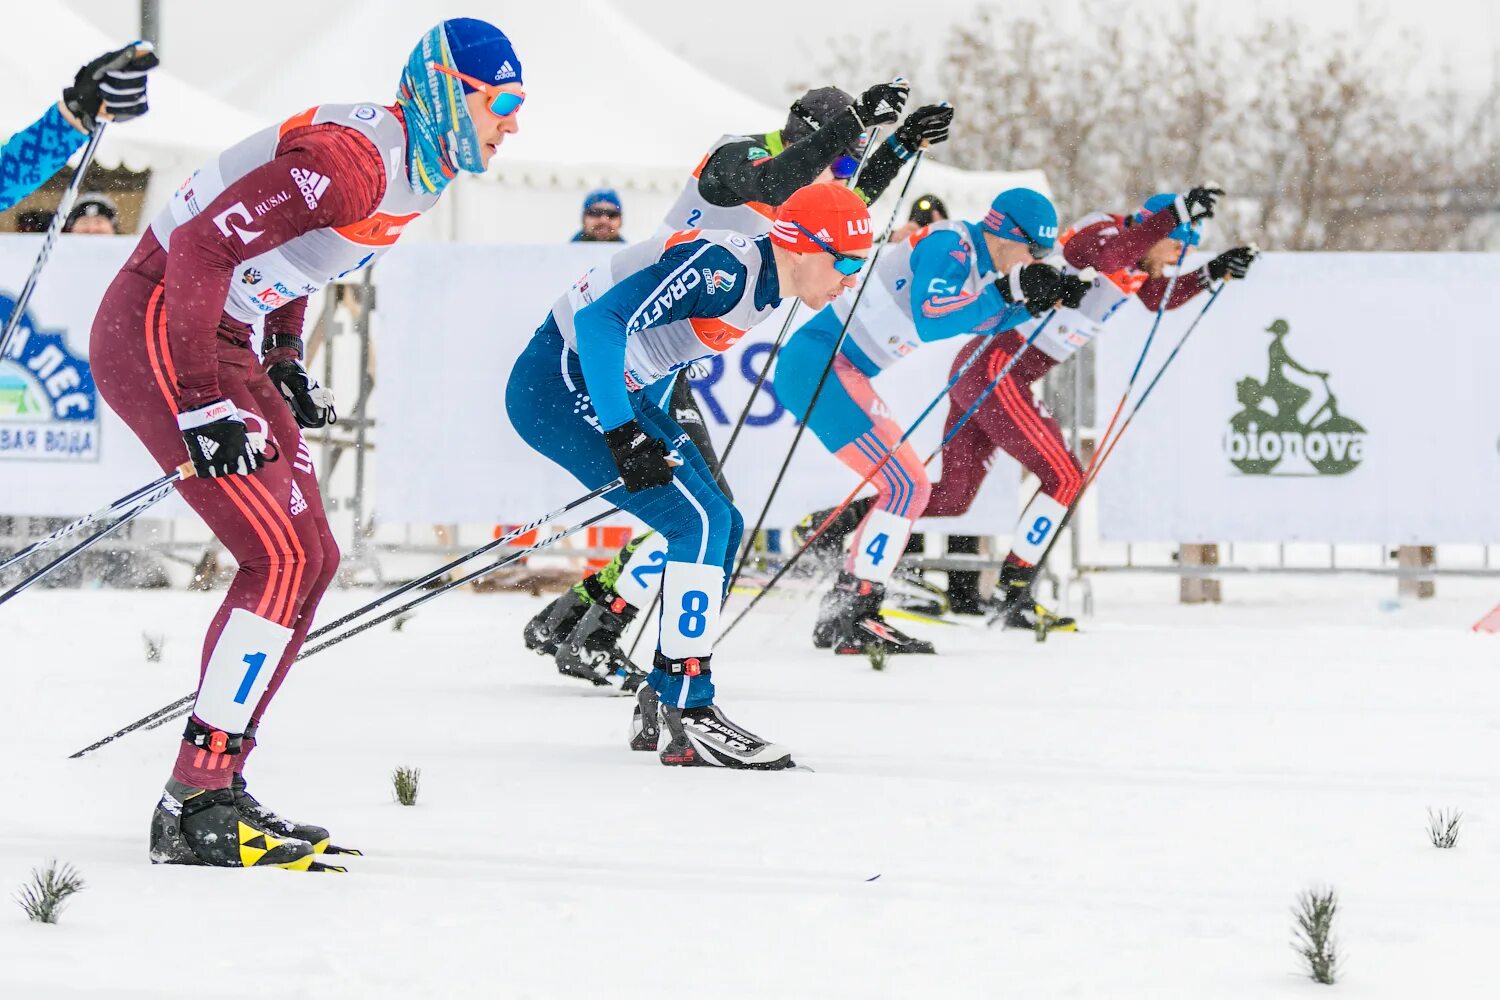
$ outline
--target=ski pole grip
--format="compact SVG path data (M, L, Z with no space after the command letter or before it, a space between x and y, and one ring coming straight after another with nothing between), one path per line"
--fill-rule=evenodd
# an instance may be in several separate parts
M192 462L188 461L183 463L176 467L179 478L184 480L196 477L196 471Z

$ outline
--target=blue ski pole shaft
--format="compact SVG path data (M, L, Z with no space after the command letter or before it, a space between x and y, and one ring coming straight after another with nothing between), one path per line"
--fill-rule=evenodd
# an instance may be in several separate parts
M1087 489L1098 475L1100 470L1129 426L1167 370L1179 354L1188 339L1224 289L1225 283L1221 282L1213 291L1208 301L1193 322L1179 340L1140 395L1116 433L1108 442L1101 442L1102 446L1097 462L1090 463L1093 467L1091 475L1083 482L1081 490Z
M1094 455L1085 471L1078 493L1073 499L1036 564L1038 573L1044 567L1049 556L1063 532L1071 523L1085 493L1097 477L1098 471L1132 420L1187 340L1217 299L1226 283L1220 282L1203 308L1173 349L1149 383L1119 431L1113 437L1101 436L1095 449Z

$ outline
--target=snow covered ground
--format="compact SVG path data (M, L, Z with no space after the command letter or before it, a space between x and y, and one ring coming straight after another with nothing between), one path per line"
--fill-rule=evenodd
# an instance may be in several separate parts
M135 735L78 762L66 754L187 691L215 594L35 591L0 611L0 888L8 891L51 856L75 863L89 883L54 927L27 923L18 907L0 904L0 996L9 998L396 997L897 997L1270 998L1326 995L1303 977L1289 945L1295 894L1318 883L1337 887L1346 974L1329 995L1405 998L1493 996L1491 948L1499 935L1500 640L1466 630L1500 595L1485 581L1442 581L1438 600L1381 611L1390 580L1228 579L1223 607L1178 607L1173 579L1125 575L1098 580L1098 616L1045 644L976 627L913 627L939 643L941 657L894 660L885 672L809 649L810 602L770 601L715 656L722 702L732 718L791 747L814 774L670 770L624 746L630 703L562 677L519 644L519 626L542 602L525 596L457 595L433 603L399 633L382 628L304 663L267 721L250 775L259 797L286 814L330 825L337 839L366 850L347 876L151 867L145 856L147 819L171 758L177 725ZM1434 850L1424 831L1428 806L1465 810L1458 848ZM410 810L392 802L388 773L399 764L423 769L421 802ZM142 630L167 634L164 662L144 661ZM371 595L334 592L325 609L346 611Z

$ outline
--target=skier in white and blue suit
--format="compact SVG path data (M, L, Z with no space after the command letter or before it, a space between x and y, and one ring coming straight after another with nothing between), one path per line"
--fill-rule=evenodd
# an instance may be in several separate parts
M97 121L125 121L147 112L147 72L159 62L149 46L138 42L105 54L79 69L73 85L64 89L62 100L49 107L36 121L11 137L0 149L0 211L11 208L57 173L73 153L83 146Z
M593 489L621 477L624 486L605 497L661 533L668 543L663 574L659 640L653 669L638 692L631 746L638 750L657 750L662 725L670 737L658 756L664 764L776 769L794 766L789 752L731 723L715 704L710 665L727 578L743 531L743 520L687 434L662 408L674 372L728 348L793 294L817 311L852 286L872 243L868 211L859 196L840 184L820 183L801 188L780 207L770 234L754 237L728 230L685 230L632 246L581 278L555 306L517 361L507 385L507 412L521 438Z

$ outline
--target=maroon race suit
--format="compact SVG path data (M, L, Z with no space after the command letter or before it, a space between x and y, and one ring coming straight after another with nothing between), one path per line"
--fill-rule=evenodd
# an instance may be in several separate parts
M1065 508L1073 502L1082 486L1082 467L1067 445L1057 422L1034 395L1031 386L1075 350L1055 337L1028 350L955 435L953 428L1025 342L1026 326L991 337L977 337L961 349L952 366L952 374L977 350L987 352L952 388L944 435L954 434L943 450L942 480L933 483L925 517L956 516L967 512L980 488L996 449L1004 451L1040 480L1040 492ZM1171 279L1164 277L1149 278L1137 265L1153 244L1166 237L1178 224L1173 213L1163 210L1129 226L1124 217L1099 214L1087 218L1062 238L1064 257L1073 272L1092 266L1124 295L1135 295L1148 310L1159 309ZM1180 275L1166 307L1177 309L1212 284L1206 267ZM1007 560L1025 566L1030 564L1012 552Z
M253 309L263 312L265 334L300 339L307 294L338 275L301 273L295 267L353 258L355 268L389 246L414 214L389 215L388 186L405 185L402 150L386 162L376 141L405 134L399 109L374 104L313 108L228 150L185 182L110 285L92 328L90 358L99 391L165 470L188 460L176 414L225 398L233 401L252 432L262 428L280 456L251 475L183 480L178 491L230 551L240 567L205 637L200 684L216 642L236 608L292 631L264 693L254 705L241 754L220 753L183 741L172 777L199 788L226 788L254 745L253 732L302 645L320 599L335 573L340 555L327 521L308 449L290 410L262 367L286 358L300 359L300 340L279 339L262 363L251 350Z

